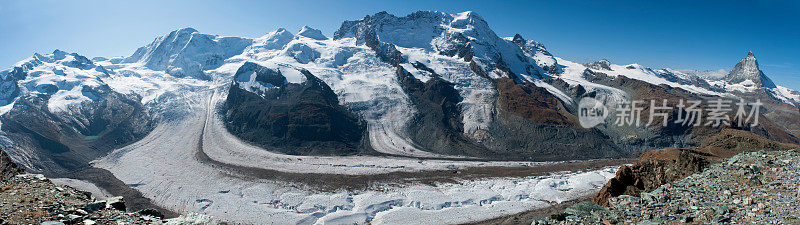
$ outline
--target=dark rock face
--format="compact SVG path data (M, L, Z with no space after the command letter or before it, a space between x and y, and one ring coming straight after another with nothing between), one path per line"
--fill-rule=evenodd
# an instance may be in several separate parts
M764 107L762 107L761 118L765 118L768 119L767 126L760 126L755 129L763 129L772 134L777 133L776 131L788 131L789 135L773 135L767 136L773 139L772 137L788 140L783 142L794 143L798 143L797 140L800 140L800 118L800 111L797 106L790 105L784 102L768 98L761 97ZM759 134L765 134L766 132L753 131ZM781 121L776 123L771 121Z
M23 173L24 171L15 163L13 161L1 148L0 150L0 182L3 182L15 176L15 175Z
M720 97L694 94L685 90L664 85L656 85L642 81L621 76L611 77L603 73L586 71L584 76L593 82L618 88L629 93L629 98L644 101L640 105L643 109L640 117L643 125L648 121L652 99L658 107L664 99L668 100L667 105L673 109L660 111L670 115L667 125L663 126L662 118L656 117L651 125L644 127L611 126L603 131L616 138L623 137L635 137L616 142L633 155L639 154L644 150L663 148L689 148L698 147L709 138L726 128L730 128L751 131L775 141L791 143L797 143L798 138L780 127L767 117L763 111L759 121L759 126L753 127L735 127L735 120L730 127L723 125L719 127L703 126L692 126L688 124L675 123L679 113L687 113L679 110L677 105L681 99L687 101L691 100L704 101L714 100ZM726 99L735 102L739 101L734 99ZM729 118L735 118L732 113Z
M279 72L281 71L276 71L263 67L251 62L246 62L238 69L235 78L235 82L246 82L250 80L244 80L246 76L243 76L244 73L250 72L254 72L256 76L254 80L262 83L271 85L277 87L284 85L286 82L286 78Z
M405 92L406 92L419 113L411 121L408 128L408 133L417 145L428 151L441 154L452 155L464 155L485 157L492 154L489 150L473 141L464 135L460 108L458 104L462 99L452 84L436 76L424 83L414 77L401 67L397 71L398 80Z
M140 104L138 96L120 94L111 90L108 86L85 87L84 91L93 93L98 99L75 106L64 112L50 112L47 107L48 95L33 95L20 97L12 110L1 118L3 124L2 129L17 147L33 153L29 169L51 176L59 177L69 172L89 166L88 162L104 155L116 148L129 144L146 136L154 127L154 123L146 109Z
M366 142L366 123L339 104L338 98L328 85L305 70L301 71L306 76L306 81L300 84L293 83L277 82L285 79L280 72L256 65L244 65L237 73L234 79L246 73L257 71L257 76L265 75L270 84L281 84L267 89L262 93L258 94L242 89L239 82L234 82L231 87L225 105L225 120L227 129L233 134L243 139L268 149L288 154L301 155L348 155L368 152L369 148Z
M497 152L496 155L509 159L519 159L543 161L556 160L608 158L621 157L625 155L616 145L610 137L595 129L584 129L577 125L577 119L565 109L559 99L542 88L529 84L516 84L511 78L500 78L496 83L499 95L497 103L498 113L494 116L495 122L487 130L491 137L481 142L490 149Z
M371 17L368 16L361 20L357 21L345 21L340 28L340 29L335 32L334 39L340 39L346 37L355 37L358 44L363 44L373 49L382 61L392 65L396 66L407 61L396 48L395 45L381 41L378 36L376 30L381 28L385 20L396 20L397 18L385 12L381 12Z
M576 119L573 115L569 114L558 99L543 88L537 87L531 83L517 84L510 79L501 78L497 82L497 86L499 94L498 101L499 108L518 115L535 122L550 125L558 125L575 126Z
M475 137L469 137L464 134L460 109L457 104L461 99L453 85L435 76L424 83L418 80L401 68L398 68L398 80L419 113L409 123L409 135L421 149L440 154L469 156L497 160L554 160L611 158L623 156L611 139L600 132L576 127L576 118L566 110L557 98L542 88L529 84L517 84L510 78L502 78L496 81L499 94L497 105L499 112L494 118L495 122L488 129L476 131Z
M597 70L603 70L612 71L611 66L610 68L611 62L605 59L603 59L592 63L583 64L585 65L586 67Z

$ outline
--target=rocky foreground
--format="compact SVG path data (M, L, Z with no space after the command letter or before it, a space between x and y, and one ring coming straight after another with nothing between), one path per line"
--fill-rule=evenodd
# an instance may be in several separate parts
M534 221L532 224L664 224L687 223L731 223L754 224L800 224L800 154L795 149L786 151L763 151L740 153L720 163L712 164L701 172L689 176L684 179L665 184L649 192L644 192L637 196L623 195L607 199L610 207L603 207L594 203L580 203L567 208L564 212Z
M83 224L87 225L96 224L216 224L211 217L200 215L189 215L171 219L163 219L163 215L154 210L143 210L131 213L127 213L122 197L116 197L103 200L96 200L87 192L80 191L71 187L56 185L42 175L26 174L20 174L0 181L0 224L45 224L49 225L70 224Z

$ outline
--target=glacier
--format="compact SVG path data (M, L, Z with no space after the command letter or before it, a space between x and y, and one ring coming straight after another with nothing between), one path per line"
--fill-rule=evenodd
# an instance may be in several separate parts
M68 112L71 106L102 99L83 88L105 85L120 93L137 95L159 120L159 125L146 137L92 162L93 166L105 169L161 206L180 212L199 212L236 223L257 223L267 220L283 223L310 224L336 223L381 224L413 223L430 224L473 222L544 207L589 195L614 175L616 169L611 167L593 171L563 172L540 176L483 178L424 184L411 182L381 183L359 190L320 190L307 184L253 176L254 171L293 174L311 174L336 177L455 170L477 167L533 167L562 162L482 161L462 156L444 155L423 151L407 136L409 119L418 113L395 77L399 67L423 82L436 76L452 83L462 99L459 103L464 133L469 136L489 127L495 114L497 93L491 79L514 76L516 83L528 82L543 88L565 104L572 105L577 101L546 80L559 78L572 87L579 86L594 92L609 105L630 98L626 92L617 88L591 82L586 76L587 71L626 77L654 84L680 88L696 94L731 97L730 91L752 92L757 84L750 75L758 73L757 66L745 60L743 81L736 83L716 73L667 69L655 70L636 64L618 65L607 62L607 68L597 68L553 56L540 43L518 36L500 38L477 13L418 12L405 17L398 17L384 12L355 21L347 21L330 39L314 28L303 26L296 35L282 28L256 38L209 35L188 27L173 31L136 50L130 57L97 58L91 60L77 54L58 51L44 55L37 54L13 66L30 75L15 78L15 68L0 72L0 114L14 108L14 99L23 94L49 94L48 109L52 112ZM246 143L226 131L218 110L232 81L244 83L251 90L270 88L267 84L256 82L254 73L233 77L240 68L250 62L280 72L289 83L301 83L305 77L298 71L307 70L328 84L338 96L341 104L367 120L370 146L386 156L298 156L275 153ZM396 65L381 59L381 53L364 44L369 41L390 44L402 59ZM776 85L767 87L779 100L796 106L800 100L800 92ZM73 180L60 180L65 183L104 193L90 184ZM691 79L708 79L709 87L693 85ZM24 161L25 152L16 152L15 159ZM365 30L378 27L373 39Z

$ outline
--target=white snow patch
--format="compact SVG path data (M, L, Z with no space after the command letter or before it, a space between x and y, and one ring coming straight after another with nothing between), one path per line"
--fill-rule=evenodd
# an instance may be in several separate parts
M297 35L300 36L306 37L317 40L324 40L328 38L324 36L321 31L307 26L303 26Z
M97 199L104 199L109 198L114 196L105 190L99 187L92 183L86 181L74 179L66 178L54 178L50 179L54 184L67 186L83 191L89 192Z
M593 83L587 80L584 76L584 71L588 68L580 64L557 57L555 57L559 65L564 66L563 71L558 77L566 82L572 87L580 85L588 92L592 92L593 91L597 93L597 98L602 101L609 108L614 109L618 103L623 102L627 97L627 93L619 89L604 85Z
M735 84L728 84L723 87L729 92L737 92L746 93L755 91L759 88L757 84L753 81L749 79Z
M681 84L669 81L656 75L653 71L638 64L621 65L611 64L611 69L614 71L597 71L602 72L612 76L617 76L622 75L629 78L644 81L655 85L659 85L664 84L673 87L679 88L695 93L699 94L719 96L724 94L716 92L707 89L691 85Z
M781 86L776 86L776 88L770 89L776 98L786 103L797 106L800 104L800 92Z
M544 88L549 92L557 97L563 102L569 105L569 104L573 104L574 102L571 97L565 94L560 90L553 86L547 83L540 80L536 80L533 82L536 86Z

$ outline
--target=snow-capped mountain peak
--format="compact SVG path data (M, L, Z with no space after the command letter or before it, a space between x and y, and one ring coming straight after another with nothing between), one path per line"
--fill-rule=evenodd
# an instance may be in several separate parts
M688 69L684 69L680 70L676 70L683 73L692 75L706 80L710 82L722 80L728 73L730 72L724 69L714 70L706 70L704 71Z
M586 67L597 70L602 70L611 71L611 63L609 60L605 59L601 59L601 60L591 63L589 63L585 64Z
M395 45L404 56L412 56L418 54L430 54L461 58L467 62L473 61L483 69L483 73L493 77L510 76L509 73L518 75L521 80L531 81L557 72L554 68L555 59L546 52L541 44L531 41L525 41L520 36L515 43L513 39L501 38L490 29L488 23L475 12L465 12L454 14L432 11L419 11L403 17L399 17L383 12L354 21L345 21L340 28L334 35L334 39L355 38L357 44L363 44L375 46L380 51L391 53ZM411 49L416 49L414 54L409 55Z
M301 36L311 38L317 40L323 40L327 39L327 37L323 35L321 31L310 27L308 26L303 26L299 32L298 31L298 36Z
M200 79L207 80L211 78L203 72L206 70L215 69L224 63L224 60L231 57L242 53L244 49L252 44L252 39L237 37L225 37L214 35L202 34L192 28L184 28L170 32L168 35L156 38L152 43L140 48L132 55L123 61L127 63L139 63L152 70L159 71L164 71L169 74L178 77L184 77L188 76Z
M18 63L11 69L3 72L3 79L0 84L3 91L0 94L0 104L5 105L12 103L13 99L24 94L49 95L47 105L51 112L65 111L69 106L86 101L101 100L92 88L105 85L101 78L109 77L109 71L85 57L76 53L70 53L56 49L52 54L42 54L36 53L32 57Z
M756 58L752 52L748 52L747 56L741 60L735 66L731 71L725 78L726 81L731 84L739 84L745 82L753 82L757 87L774 88L776 87L774 83L760 70Z
M270 51L282 49L290 42L295 38L295 35L283 28L278 28L278 29L267 34L259 38L253 39L253 44L243 51L246 52L254 58L259 59L264 59L272 56Z

